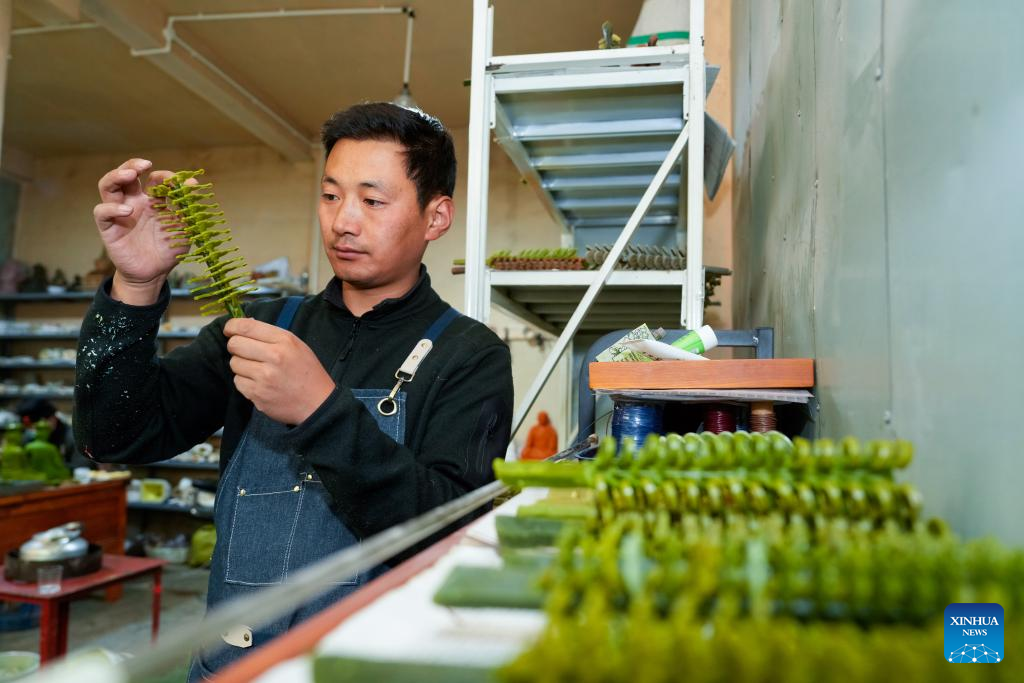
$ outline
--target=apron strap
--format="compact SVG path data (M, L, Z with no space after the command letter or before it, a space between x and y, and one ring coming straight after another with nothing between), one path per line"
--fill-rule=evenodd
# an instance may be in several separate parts
M299 306L302 302L303 296L288 296L286 301L275 323L276 326L286 330L289 330Z
M436 341L450 324L462 315L457 310L449 306L447 310L429 327L424 336L425 339L429 339L432 343Z

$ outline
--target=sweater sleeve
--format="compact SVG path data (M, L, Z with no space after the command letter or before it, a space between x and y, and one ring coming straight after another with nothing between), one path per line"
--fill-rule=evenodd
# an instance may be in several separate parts
M122 463L146 463L170 458L206 438L223 424L228 397L232 386L225 339L222 330L226 318L219 318L203 328L192 343L177 348L162 358L157 358L157 336L161 318L169 303L169 288L165 285L157 302L149 306L132 306L111 299L109 279L99 290L83 321L79 339L76 370L74 431L79 450L95 461Z
M511 359L507 346L495 344L482 348L455 370L444 373L443 384L430 407L431 413L419 450L415 452L381 432L373 416L347 387L338 387L314 414L292 431L294 448L314 467L348 526L362 539L407 520L462 495L493 480L492 459L503 456L510 436L512 399Z

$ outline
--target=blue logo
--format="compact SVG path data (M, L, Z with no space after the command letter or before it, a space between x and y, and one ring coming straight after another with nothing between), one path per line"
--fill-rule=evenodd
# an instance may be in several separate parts
M944 656L947 661L953 663L999 663L1004 657L1004 612L1002 607L995 603L953 603L948 605L945 611L944 642Z

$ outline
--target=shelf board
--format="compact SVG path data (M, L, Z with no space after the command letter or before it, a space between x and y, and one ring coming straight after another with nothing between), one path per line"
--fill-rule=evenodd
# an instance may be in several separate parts
M593 393L600 395L608 395L614 400L626 399L659 402L703 403L714 402L745 403L767 401L774 403L788 403L807 404L814 395L803 389L641 389L592 389Z
M183 514L202 519L212 519L213 515L213 509L194 506L190 507L167 503L153 503L137 501L126 503L129 510L147 511L164 512Z
M731 389L805 389L814 385L814 361L808 358L776 358L772 359L732 359L697 361L614 362L590 362L590 389L618 390Z
M141 464L133 464L132 467L145 468L191 469L192 470L202 470L215 471L219 470L219 462L194 462L172 459L170 460Z
M0 391L0 400L10 400L26 398L38 398L48 400L60 399L61 400L73 400L74 396L73 387L67 392L59 392L55 391L41 392L28 392L20 391L16 392Z
M646 322L652 329L659 326L671 329L679 328L683 286L687 271L621 270L613 273L578 330L583 333L604 333L620 329L632 329ZM509 271L489 270L488 276L493 304L553 334L558 334L570 318L586 289L597 275L597 271ZM709 273L728 274L728 270L723 268L705 267Z
M29 361L16 361L6 358L0 357L0 369L15 370L46 370L69 369L74 369L76 365L75 361L41 361L37 360Z
M63 332L46 332L42 333L36 332L14 332L0 333L0 341L39 340L77 340L79 337L79 331L65 331ZM156 338L161 339L175 340L194 339L198 335L198 331L190 331L188 332L159 332Z

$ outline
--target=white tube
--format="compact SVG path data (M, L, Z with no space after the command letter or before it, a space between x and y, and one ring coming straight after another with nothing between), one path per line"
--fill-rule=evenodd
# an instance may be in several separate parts
M632 350L641 351L660 360L695 360L706 361L708 359L700 355L692 353L665 343L648 339L640 339L638 340L628 340L620 342L621 346L629 346Z

